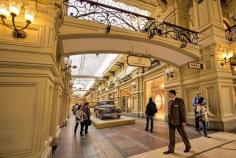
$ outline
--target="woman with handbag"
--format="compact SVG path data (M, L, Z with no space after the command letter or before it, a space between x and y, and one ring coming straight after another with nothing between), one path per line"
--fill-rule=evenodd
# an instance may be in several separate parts
M75 111L75 120L76 124L74 130L74 134L76 134L77 128L80 122L81 129L81 131L83 127L82 126L83 123L86 115L82 109L83 105L79 105ZM80 135L82 135L82 133L80 130Z
M204 132L204 136L210 138L207 134L208 118L208 114L212 116L214 115L209 111L207 106L206 105L205 103L204 105L204 98L202 97L200 97L198 101L198 106L197 104L196 113L197 111L196 117L198 117L199 121L202 122Z

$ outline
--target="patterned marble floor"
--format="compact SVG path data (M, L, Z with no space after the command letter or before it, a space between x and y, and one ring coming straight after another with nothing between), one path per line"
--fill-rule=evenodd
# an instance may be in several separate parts
M153 134L144 130L145 126L145 119L136 119L136 124L132 125L121 126L110 128L101 129L97 129L92 126L90 126L88 134L82 137L79 136L79 127L78 130L77 135L73 135L74 121L74 117L72 116L67 125L63 130L62 137L58 146L53 155L53 158L122 158L131 156L135 155L155 149L157 149L168 145L168 127L166 123L157 121L154 122L155 126ZM186 127L186 130L189 137L191 139L202 136L196 132L193 127ZM177 131L176 134L176 142L180 142L181 139Z

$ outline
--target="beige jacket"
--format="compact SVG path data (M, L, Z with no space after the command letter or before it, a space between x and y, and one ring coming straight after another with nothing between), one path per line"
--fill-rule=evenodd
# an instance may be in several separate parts
M81 107L80 109L76 110L75 114L76 118L76 123L83 122L85 119L86 121L86 115L84 111L83 111Z
M208 122L208 115L213 116L215 116L207 109L209 108L205 105L197 105L196 112L200 112L202 115L202 120Z

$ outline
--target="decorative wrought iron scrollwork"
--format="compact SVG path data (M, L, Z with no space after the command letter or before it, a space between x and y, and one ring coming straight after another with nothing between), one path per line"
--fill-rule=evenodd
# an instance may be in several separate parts
M149 34L149 38L153 38L155 35L169 37L173 38L173 39L181 41L181 44L180 48L185 48L187 45L187 43L191 43L195 45L198 44L198 33L194 31L186 29L182 27L178 26L165 22L154 21L156 22L154 23L153 23L147 28L146 29Z
M65 15L69 15L79 19L90 20L107 25L107 32L109 32L111 28L111 26L114 26L131 30L138 31L143 31L143 29L148 21L152 19L152 18L135 13L131 12L118 8L99 3L94 1L86 0L75 0L67 1L68 0L64 1Z
M198 33L194 31L190 30L165 22L160 22L151 17L146 16L125 10L111 6L110 6L89 0L65 0L64 5L65 15L69 15L80 19L89 20L93 21L107 25L106 33L110 33L112 26L123 28L130 30L148 33L150 38L153 38L155 35L167 37L170 37L181 42L181 48L187 47L187 42L195 45L198 44Z
M235 25L231 27L226 30L225 29L226 39L229 41L235 41L236 39L236 25Z

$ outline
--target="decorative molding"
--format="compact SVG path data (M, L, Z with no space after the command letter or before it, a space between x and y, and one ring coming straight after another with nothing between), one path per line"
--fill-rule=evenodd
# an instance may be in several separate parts
M21 156L25 157L27 155L32 155L34 150L35 146L33 146L36 138L34 137L36 132L37 132L36 128L38 123L37 120L38 115L37 112L39 103L37 102L38 98L39 88L39 83L35 79L21 78L15 76L10 78L2 78L0 85L0 91L4 90L4 94L9 93L14 89L22 93L16 93L13 100L7 102L13 104L6 107L11 108L6 111L10 112L14 112L17 117L9 117L6 119L2 118L0 123L7 123L9 128L14 126L14 130L10 132L6 129L1 129L2 133L0 133L5 135L5 139L1 140L0 147L7 146L0 151L0 157L9 157ZM17 115L19 111L14 111L17 107L14 106L14 103L23 108L28 107L24 112ZM26 96L32 98L26 102L22 101L22 96ZM27 131L28 136L18 137L18 135L26 132ZM27 118L28 120L26 122L24 116L33 116L33 118ZM5 117L11 115L11 113L5 113ZM15 125L15 119L20 118ZM4 119L10 122L2 122ZM8 140L8 144L3 142ZM6 147L9 145L11 145L11 148ZM3 89L10 89L7 91ZM27 110L31 110L28 113ZM15 145L11 143L15 142ZM16 143L22 143L20 145ZM6 100L10 99L1 99ZM28 108L31 107L31 109ZM17 140L16 138L17 135Z

